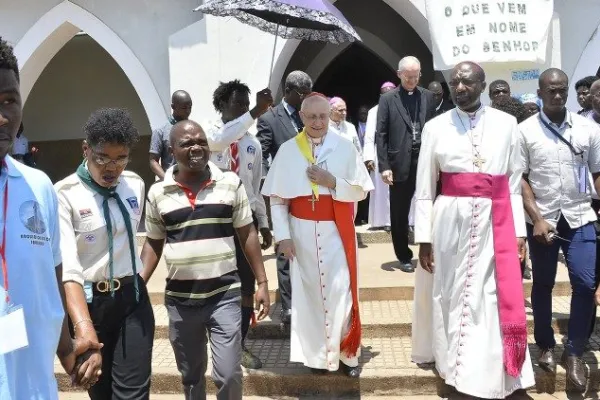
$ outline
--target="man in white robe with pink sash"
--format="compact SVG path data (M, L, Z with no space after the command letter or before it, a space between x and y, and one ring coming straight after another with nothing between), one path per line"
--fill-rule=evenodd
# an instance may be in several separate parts
M293 296L292 303L290 353L290 361L302 363L318 374L341 369L347 375L356 379L360 374L358 363L361 335L358 295L357 245L354 227L354 203L364 199L373 186L367 170L352 143L328 129L330 108L327 98L317 93L307 96L302 105L300 115L305 126L304 130L281 146L263 183L262 194L270 197L271 214L278 253L291 260L290 269Z
M527 344L527 327L519 258L524 256L525 219L520 187L522 172L518 129L515 118L497 110L481 105L480 96L485 88L485 74L479 65L465 61L452 69L449 84L457 108L433 119L425 125L417 175L415 211L415 242L420 244L419 259L422 268L417 269L413 318L413 361L417 363L434 363L441 377L460 393L481 398L504 398L517 390L533 386L535 382ZM441 181L441 194L436 198L437 181Z

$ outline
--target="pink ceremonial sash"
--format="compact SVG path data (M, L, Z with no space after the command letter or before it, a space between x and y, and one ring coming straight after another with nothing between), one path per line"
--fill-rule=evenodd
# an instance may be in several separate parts
M492 200L492 220L493 242L496 268L495 268L500 325L503 344L504 366L508 375L515 377L519 376L526 357L527 341L527 330L521 272L512 211L508 178L504 175L492 175L480 173L441 173L441 195L455 197L469 197L488 198Z

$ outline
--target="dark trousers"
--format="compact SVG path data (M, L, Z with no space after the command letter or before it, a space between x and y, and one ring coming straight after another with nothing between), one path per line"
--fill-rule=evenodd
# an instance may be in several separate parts
M276 261L278 284L281 304L283 310L287 310L291 309L291 296L292 294L290 276L290 265L289 260L279 255L277 246L275 244L275 253L277 257ZM270 197L266 196L263 196L266 205L270 228L272 229L272 223L270 211ZM261 181L261 189L264 181Z
M206 400L206 387L205 376L208 358L206 342L210 339L213 366L212 377L217 387L217 400L242 400L241 340L241 331L240 295L228 298L224 297L211 299L202 305L196 306L181 305L175 300L170 300L167 295L165 302L169 319L169 337L184 387L185 400Z
M418 154L413 152L408 179L404 181L396 181L389 187L390 195L390 209L391 233L394 250L397 258L400 262L410 262L413 257L412 251L409 247L409 238L408 219L412 198L415 191Z
M92 400L144 400L150 398L151 366L155 324L153 311L144 281L138 275L139 301L136 302L134 286L133 282L123 285L112 297L110 293L95 293L92 302L88 307L99 341L105 345L101 350L102 356L102 374L100 380L87 392Z
M598 221L594 224L596 231L596 267L596 273L595 288L597 289L600 284L600 235L600 225ZM590 336L592 335L595 329L596 325L596 318L597 308L594 302L594 306L589 335ZM592 199L592 207L597 215L600 211L600 200Z
M367 194L367 197L363 200L359 202L358 201L357 208L357 215L356 213L355 223L362 223L368 221L369 209L369 194Z
M256 281L254 273L238 239L237 235L234 235L234 240L236 251L236 261L241 283L241 290L242 296L253 296L255 292ZM242 344L244 341L249 329L251 316L254 311L254 307L246 307L242 306L241 311L242 318L241 322ZM253 222L256 229L258 230L258 221L255 214L253 212Z
M276 261L278 281L278 285L280 297L281 302L283 310L287 310L291 309L292 301L292 293L290 275L290 261L283 256L278 253L278 248L276 245L275 250L277 257Z
M538 243L533 237L533 225L527 225L530 256L532 264L533 276L532 296L531 300L534 318L534 333L536 344L543 349L553 348L556 344L552 327L552 290L555 282L557 267L559 246L565 257L572 289L572 294L568 332L568 338L565 348L569 355L582 356L588 337L594 305L596 254L596 235L593 222L572 230L562 216L557 225L557 235L570 241L568 242L556 238L549 246Z

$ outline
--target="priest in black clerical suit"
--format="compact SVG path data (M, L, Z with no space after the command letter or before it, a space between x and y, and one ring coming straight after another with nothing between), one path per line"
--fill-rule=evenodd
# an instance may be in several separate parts
M377 120L377 136L376 140L379 168L382 178L390 187L390 210L392 239L396 256L400 262L400 269L406 272L414 272L414 267L412 263L413 254L409 247L408 234L408 216L412 199L415 189L417 165L421 142L421 132L425 123L435 115L436 105L432 91L417 86L421 75L419 59L410 56L402 59L399 63L398 75L401 81L401 85L380 97Z

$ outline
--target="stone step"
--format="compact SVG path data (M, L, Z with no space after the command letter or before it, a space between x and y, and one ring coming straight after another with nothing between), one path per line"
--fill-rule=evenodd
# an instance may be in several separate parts
M411 336L411 329L413 305L413 300L386 300L384 301L360 301L362 329L363 338L394 337ZM282 339L289 338L289 326L282 325L280 317L281 305L277 303L272 305L269 316L262 321L258 322L256 326L250 329L248 337L254 339ZM556 333L567 334L571 297L553 297L553 328ZM168 319L166 308L162 305L153 305L156 324L155 338L168 338ZM530 300L526 299L526 305L528 332L533 334L533 319Z
M376 230L372 230L369 225L364 225L360 226L356 226L357 241L359 245L367 244L388 243L392 243L391 233L380 229ZM144 244L146 236L145 232L137 232L137 243L140 247ZM414 238L412 231L409 234L409 242L412 243Z
M278 339L272 340L247 340L247 347L263 361L264 368L256 371L244 371L244 394L248 396L298 396L325 395L337 396L348 395L368 395L381 394L392 396L444 395L452 391L445 385L432 368L421 368L410 362L411 346L411 337L390 337L386 338L364 338L361 358L362 372L361 379L352 379L345 377L340 371L321 375L313 375L308 369L297 363L289 362L289 340ZM152 385L152 393L171 394L182 393L181 378L178 372L169 341L165 339L157 339L154 343ZM559 366L555 375L544 372L536 366L536 387L529 390L541 393L550 393L567 391L564 369ZM595 350L586 352L584 358L588 366L590 380L589 391L597 391L600 383L600 370L598 369L600 337L593 335L591 343ZM70 379L62 370L60 363L56 360L55 368L60 390L66 392L72 390ZM207 373L207 389L212 395L215 391L215 387L210 377L212 367L209 361ZM556 356L560 357L563 349L561 336L557 336ZM539 356L537 346L530 344L531 359L536 361ZM533 337L529 336L529 343L533 342Z
M414 295L414 273L406 273L400 270L391 244L370 244L361 246L358 251L359 265L359 297L363 301L413 300ZM165 281L167 274L167 268L163 258L159 264L148 284L148 289L153 304L162 304L164 300ZM278 287L276 257L272 248L263 252L263 259L268 280L272 303L278 301ZM563 263L559 261L559 267L557 271L556 284L553 292L555 296L567 296L571 294L568 272ZM530 296L532 281L527 279L523 282L526 297ZM413 253L417 255L419 249L415 246L411 246ZM417 260L413 259L413 263L417 268Z
M313 395L288 397L290 396L278 396L276 400L441 400L446 398L435 395L427 396L380 396L376 395L372 396L363 396L359 395L339 396L317 396ZM509 400L567 400L573 397L565 392L559 392L561 393L545 394L530 393L526 395L519 393L507 398ZM59 392L59 400L89 400L89 396L84 392ZM152 400L181 400L181 395L171 394L153 394ZM244 396L244 400L273 400L274 398L270 396ZM206 400L216 400L216 396L212 395L208 395ZM450 400L458 399L461 397L450 397Z
M361 301L408 301L414 299L414 286L412 284L405 286L377 287L359 287L359 297ZM563 281L556 281L553 291L553 296L570 296L572 292L569 280ZM164 304L164 292L151 292L150 297L153 305L157 305ZM523 285L525 297L531 297L532 280L524 280ZM277 303L280 301L278 288L269 291L271 303Z

